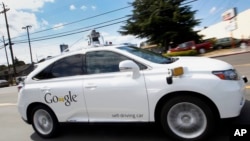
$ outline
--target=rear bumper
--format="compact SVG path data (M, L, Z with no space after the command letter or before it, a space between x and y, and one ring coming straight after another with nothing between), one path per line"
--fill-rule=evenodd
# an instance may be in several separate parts
M27 120L22 117L22 119L25 123L30 124L32 123L28 122L28 120Z
M22 94L23 89L20 89L19 93L18 94L18 100L17 105L18 111L21 117L24 121L28 123L27 112L26 114L27 108L27 106L25 102L26 102L25 98L21 96Z
M27 117L26 110L25 106L20 103L18 103L18 111L21 116L21 117L24 121L28 123L28 118Z

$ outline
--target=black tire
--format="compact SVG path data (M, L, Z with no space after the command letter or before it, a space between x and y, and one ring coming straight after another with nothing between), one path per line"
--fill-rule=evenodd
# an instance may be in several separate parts
M247 43L245 42L241 42L236 46L239 46L241 48L246 48L247 47Z
M212 130L213 130L215 122L215 118L212 113L212 110L207 106L205 102L198 98L190 96L178 96L180 97L175 97L172 99L166 102L162 109L160 119L161 117L161 124L165 132L169 135L175 139L180 140L192 141L203 140L207 137L208 137Z
M206 49L202 48L200 48L199 51L200 54L202 54L206 53Z
M59 126L58 121L56 117L52 111L48 108L45 106L40 105L40 106L35 107L32 111L32 126L36 133L43 138L50 138L54 137L58 134Z
M220 46L217 46L218 51L219 49L223 49L223 46L219 45Z

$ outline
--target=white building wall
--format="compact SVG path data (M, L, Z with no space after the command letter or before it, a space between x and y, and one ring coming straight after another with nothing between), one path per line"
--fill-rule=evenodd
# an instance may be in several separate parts
M232 32L232 37L242 39L242 38L247 39L245 38L250 38L250 9L247 10L240 13L236 16L236 26L237 28L231 32L227 30L226 29L229 23L229 21L222 21L216 24L210 26L205 29L201 30L199 33L200 35L204 35L204 38L202 39L215 38L213 37L217 38L230 37Z

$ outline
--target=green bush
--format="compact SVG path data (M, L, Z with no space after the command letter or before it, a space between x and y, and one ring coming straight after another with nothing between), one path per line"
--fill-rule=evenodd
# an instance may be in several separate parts
M195 56L199 53L195 50L189 50L187 51L182 51L176 52L166 53L162 55L169 57L174 56Z

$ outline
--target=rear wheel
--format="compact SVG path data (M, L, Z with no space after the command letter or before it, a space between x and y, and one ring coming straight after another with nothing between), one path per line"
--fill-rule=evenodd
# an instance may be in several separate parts
M244 42L241 42L240 44L240 48L246 48L247 46L248 45Z
M58 122L53 112L48 108L44 106L39 106L35 108L34 107L32 114L32 125L34 129L38 135L44 138L49 138L53 137L57 134L58 128Z
M180 140L186 140L190 141L197 140L201 140L208 136L210 132L214 126L214 117L213 117L211 109L200 99L195 97L185 96L179 96L181 97L176 97L168 101L163 107L161 114L161 123L163 127L163 128L166 132L168 134L174 138Z
M217 49L223 49L223 46L219 45L218 47L217 45Z

